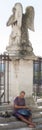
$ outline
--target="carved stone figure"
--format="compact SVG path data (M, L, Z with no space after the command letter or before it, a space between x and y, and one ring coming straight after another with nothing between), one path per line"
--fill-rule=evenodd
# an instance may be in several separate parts
M12 25L10 26L12 26L12 30L10 35L9 42L10 48L12 46L16 47L15 48L16 51L18 47L19 51L19 53L23 55L29 53L33 52L33 49L31 44L29 40L28 28L29 29L33 31L34 31L34 8L31 6L27 7L26 10L25 14L23 14L23 8L21 4L20 3L16 3L13 8L12 10L12 14L8 20L7 25L8 26Z
M13 13L10 17L7 23L7 26L11 26L10 25L12 26L12 31L10 35L9 45L10 44L11 45L20 43L21 33L22 19L22 13L23 13L22 9L22 5L19 3L15 4L15 5L12 10L13 12Z

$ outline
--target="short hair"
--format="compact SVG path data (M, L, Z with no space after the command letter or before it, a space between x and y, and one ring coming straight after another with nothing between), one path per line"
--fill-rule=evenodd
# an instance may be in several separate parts
M23 93L25 94L25 91L21 91L20 94Z

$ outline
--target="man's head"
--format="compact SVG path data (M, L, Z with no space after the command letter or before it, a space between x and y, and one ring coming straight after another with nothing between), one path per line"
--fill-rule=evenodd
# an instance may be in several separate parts
M25 91L21 91L20 93L20 97L23 98L24 98L25 94Z

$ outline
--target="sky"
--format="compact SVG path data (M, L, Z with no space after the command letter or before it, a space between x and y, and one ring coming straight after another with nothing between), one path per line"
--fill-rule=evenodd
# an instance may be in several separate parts
M26 7L32 5L34 7L35 13L34 24L35 32L33 32L29 30L29 38L32 44L33 50L35 55L40 56L42 57L42 0L0 0L0 54L4 53L6 50L7 45L8 47L9 42L9 38L11 31L11 27L9 26L8 28L6 25L8 19L12 13L12 7L13 7L15 3L20 2L22 4L23 8L23 12L25 13L25 11Z

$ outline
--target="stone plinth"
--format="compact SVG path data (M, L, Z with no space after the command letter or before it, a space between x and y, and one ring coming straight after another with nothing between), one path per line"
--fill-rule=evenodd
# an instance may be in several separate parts
M33 89L33 61L31 60L26 60L20 59L22 60L13 60L10 62L9 69L9 89L10 101L12 99L19 94L21 90L23 90L27 93L26 94L27 97L32 95Z

